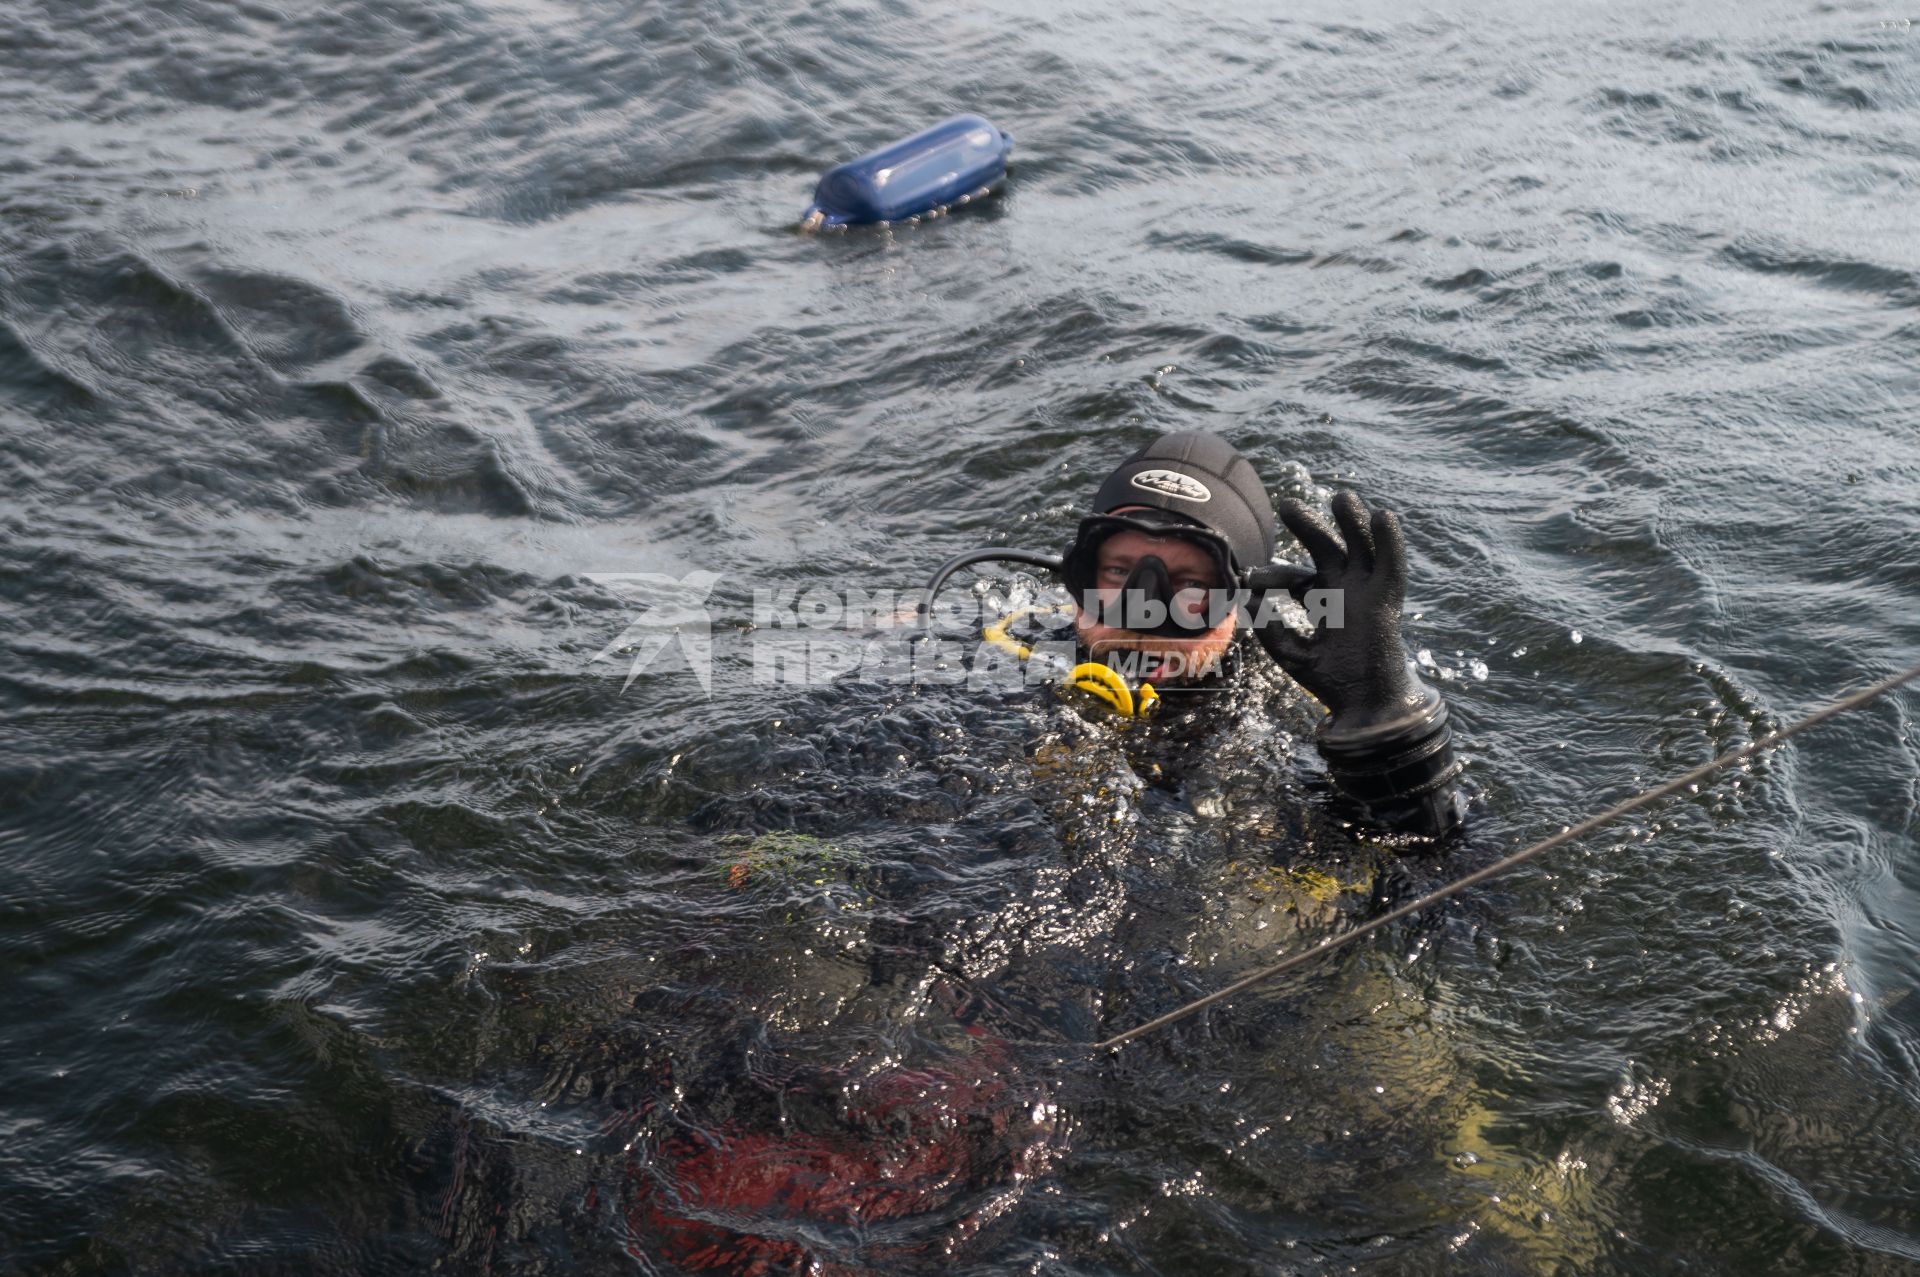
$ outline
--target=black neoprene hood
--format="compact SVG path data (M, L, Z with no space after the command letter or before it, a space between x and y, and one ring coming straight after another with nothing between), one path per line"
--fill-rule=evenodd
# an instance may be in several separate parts
M1213 530L1227 542L1239 571L1262 566L1271 561L1276 539L1276 519L1272 503L1254 466L1223 439L1206 432L1176 432L1159 437L1122 463L1102 484L1093 500L1092 513L1103 514L1128 506L1145 506L1182 515Z

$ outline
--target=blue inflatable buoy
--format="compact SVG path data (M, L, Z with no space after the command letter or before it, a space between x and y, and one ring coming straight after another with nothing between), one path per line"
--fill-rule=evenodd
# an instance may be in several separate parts
M834 229L856 224L885 223L943 214L950 208L983 197L1004 181L1012 138L980 116L965 113L946 120L912 136L831 169L821 179L801 224L803 230Z

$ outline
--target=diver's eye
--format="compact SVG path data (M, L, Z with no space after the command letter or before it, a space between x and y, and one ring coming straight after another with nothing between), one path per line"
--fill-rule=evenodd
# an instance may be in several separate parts
M1182 590L1195 590L1206 591L1212 586L1210 580L1203 578L1188 578L1179 583L1178 588Z
M1103 579L1123 584L1128 578L1131 572L1125 565L1113 564L1101 568L1099 574Z

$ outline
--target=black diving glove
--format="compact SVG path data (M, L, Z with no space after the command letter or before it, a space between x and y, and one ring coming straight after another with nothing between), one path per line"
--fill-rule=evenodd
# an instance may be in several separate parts
M1342 490L1332 502L1337 531L1299 502L1286 499L1277 508L1281 520L1311 554L1316 568L1313 578L1286 586L1296 599L1312 603L1311 590L1339 591L1340 607L1324 609L1311 636L1299 634L1274 617L1255 627L1255 635L1276 664L1330 710L1315 739L1337 786L1385 823L1402 830L1438 836L1460 823L1464 806L1452 784L1464 767L1453 758L1446 706L1439 693L1416 678L1406 658L1400 627L1407 575L1405 544L1397 518L1386 510L1370 514L1357 494Z

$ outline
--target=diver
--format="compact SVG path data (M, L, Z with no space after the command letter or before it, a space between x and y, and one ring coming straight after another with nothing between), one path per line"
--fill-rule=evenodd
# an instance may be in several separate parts
M1232 690L1237 655L1252 639L1281 670L1327 709L1314 738L1335 788L1387 831L1437 838L1460 826L1465 813L1447 708L1438 691L1419 680L1402 644L1401 619L1407 572L1403 532L1391 511L1371 511L1356 493L1343 490L1332 499L1333 526L1298 501L1283 500L1276 515L1313 558L1312 569L1275 563L1276 510L1252 464L1226 441L1206 432L1164 434L1126 459L1101 483L1064 556L982 549L945 564L929 585L928 598L957 567L992 557L1056 569L1074 598L1070 636L1077 656L1065 682L1093 694L1126 718L1155 712L1167 693ZM1044 645L1014 636L1004 620L985 635L1028 656ZM1304 605L1311 633L1294 629L1285 600Z
M1110 731L1093 716L1063 715L1034 742L1016 804L966 775L937 737L872 701L828 710L830 729L861 711L928 739L919 779L942 801L920 808L891 767L855 834L890 846L884 861L809 871L815 886L844 872L864 902L828 927L788 896L754 948L767 986L694 1003L678 985L635 999L652 1070L621 1093L620 1154L605 1196L644 1253L689 1271L948 1271L957 1246L1009 1212L1069 1149L1072 1072L1059 1073L1058 1044L1093 1041L1189 999L1199 981L1269 959L1276 943L1340 924L1347 910L1380 897L1398 839L1338 840L1338 848L1291 836L1296 803L1275 802L1276 787L1298 783L1268 734L1238 730L1272 709L1249 694L1257 664L1270 659L1327 709L1314 740L1338 789L1391 832L1436 837L1459 825L1463 808L1445 703L1412 673L1401 640L1406 555L1396 520L1341 492L1330 523L1291 501L1277 513L1252 464L1215 435L1163 435L1105 478L1061 557L997 548L960 555L935 574L924 609L947 576L966 563L998 558L1056 570L1072 595L1071 608L1023 608L987 627L990 643L1060 667L1066 685L1145 730ZM1314 1070L1332 1049L1374 1071L1397 1065L1430 1082L1449 1062L1417 1028L1427 1004L1381 965L1349 964L1332 994L1382 1030L1297 1052L1262 1043L1263 1070L1282 1060ZM851 805L841 772L804 817L819 833L836 834ZM729 1043L704 1067L684 1058L700 1015ZM1314 559L1311 570L1272 562L1282 522ZM721 808L763 820L744 795L765 785L714 782ZM755 837L775 864L781 847L827 844L800 829ZM762 870L742 860L726 873L727 891L757 890ZM938 884L992 874L967 892L964 917ZM929 810L959 845L926 838ZM877 1040L847 1060L848 1033ZM1304 608L1312 632L1290 628ZM1370 1089L1357 1113L1378 1111Z

